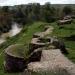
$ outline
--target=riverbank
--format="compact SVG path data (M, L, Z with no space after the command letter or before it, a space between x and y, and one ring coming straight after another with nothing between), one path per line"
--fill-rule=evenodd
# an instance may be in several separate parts
M10 31L6 33L3 33L0 37L0 44L4 43L8 37L12 37L16 35L21 32L22 28L21 29L17 23L13 23Z

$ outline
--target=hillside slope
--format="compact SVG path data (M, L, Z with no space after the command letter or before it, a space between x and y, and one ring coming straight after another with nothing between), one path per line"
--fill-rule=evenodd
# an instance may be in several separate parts
M4 69L3 65L4 59L4 54L3 56L4 52L4 49L8 47L9 45L16 44L23 44L27 46L28 44L31 40L34 33L39 32L44 30L44 25L46 25L42 22L35 22L37 23L29 24L28 24L24 26L22 31L17 35L11 38L7 38L7 41L1 45L0 46L0 75L20 75L18 74L12 74L4 73ZM26 47L26 49L27 49L27 48Z
M28 24L24 26L22 31L17 35L11 38L7 38L7 41L1 45L0 46L0 75L22 75L18 73L12 74L13 73L9 74L11 73L7 74L9 73L4 73L4 69L3 65L4 59L4 49L13 44L23 44L27 46L26 49L27 51L28 49L28 45L30 42L32 38L34 33L39 32L44 30L44 26L48 23L40 22L36 22L32 24ZM61 29L59 27L56 23L56 22L49 24L53 26L54 26L55 29L54 30L53 34L50 36L56 36L60 39L62 39L65 43L66 47L68 50L69 54L66 56L69 58L74 62L75 62L75 38L74 40L75 36L74 37L75 33L75 22L71 24L67 25L63 25L65 26Z

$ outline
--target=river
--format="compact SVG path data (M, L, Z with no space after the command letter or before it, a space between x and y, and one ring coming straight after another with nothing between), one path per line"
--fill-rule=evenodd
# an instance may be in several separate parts
M23 28L18 25L20 24L14 23L13 22L11 30L9 32L5 33L3 33L0 37L0 44L1 44L6 41L7 36L8 37L12 37L16 35L21 32L22 29Z

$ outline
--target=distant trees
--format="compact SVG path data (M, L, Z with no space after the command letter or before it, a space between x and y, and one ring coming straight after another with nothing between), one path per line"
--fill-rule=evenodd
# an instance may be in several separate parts
M33 3L32 6L32 12L30 13L33 13L33 20L39 20L40 18L40 4L38 3Z
M9 7L7 6L3 6L1 10L4 12L9 12Z
M38 3L33 3L31 4L30 4L26 7L30 8L26 10L28 10L28 20L29 22L36 21L40 20L40 4Z
M46 4L42 6L41 11L41 15L43 20L49 22L50 21L51 13L51 7L50 3L46 3Z
M10 7L8 6L0 7L0 31L3 31L3 29L5 33L7 29L8 31L8 27L10 30L11 24L13 21L22 24L20 25L24 25L28 23L31 23L35 21L41 21L48 22L52 22L66 15L71 14L72 14L73 8L69 6L60 7L60 5L52 5L48 2L43 5L38 4L40 3L30 3L26 5L19 5Z
M15 18L14 16L15 21L20 22L24 23L22 24L30 23L36 21L43 21L50 22L54 21L55 17L54 18L55 12L55 8L51 6L51 5L48 1L45 5L41 5L38 3L31 3L27 5L22 6L18 6L16 11L15 14Z
M9 7L7 6L5 6L1 8L0 11L0 33L3 32L4 32L4 33L9 31L9 29L11 29L12 18L12 14L10 14L9 9Z
M26 5L22 6L18 6L17 8L13 14L14 14L14 20L19 23L25 24L30 22L39 20L40 14L40 4L38 3L34 3L32 4L33 3Z
M55 12L55 8L51 6L52 5L48 2L46 3L44 4L46 5L41 6L40 15L42 20L47 22L51 22L54 21L55 17L54 19Z
M12 23L11 19L11 15L7 13L0 13L0 32L5 32L9 31L9 30L11 27L11 21Z
M68 15L72 14L73 9L69 6L65 6L63 9L63 11L64 15Z
M25 14L23 12L21 8L18 8L14 14L14 21L16 21L18 23L24 23L25 21Z

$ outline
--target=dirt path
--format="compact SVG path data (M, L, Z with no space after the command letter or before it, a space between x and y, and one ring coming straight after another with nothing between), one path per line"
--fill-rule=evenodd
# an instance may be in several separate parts
M56 68L54 67L65 69L66 71L72 75L75 75L75 64L73 63L66 57L61 53L60 49L54 49L56 50L52 49L54 50L44 50L42 51L41 62L48 61L50 61L48 67L51 68L51 67ZM50 65L50 66L49 67L49 65Z
M42 50L42 53L40 62L33 62L29 64L28 65L28 69L31 71L36 71L34 72L41 71L53 71L51 70L56 71L58 70L56 69L61 69L66 71L67 72L71 75L75 75L75 64L72 62L66 57L62 54L60 49L51 49L49 50ZM49 28L44 32L42 33L45 35L52 33L52 32L54 28L52 26ZM67 74L66 73L66 75L67 75Z
M44 33L44 35L47 35L52 33L54 28L53 26L49 26L49 27Z
M75 64L72 63L68 58L63 55L59 49L54 49L56 50L43 50L42 52L41 61L39 62L33 62L28 65L28 68L29 70L37 72L43 71L47 72L45 71L54 71L55 72L59 69L65 70L67 72L71 75L75 75Z
M49 34L51 34L54 28L52 27L54 26L48 26L45 31L42 32L38 32L33 35L39 37L44 37ZM35 37L34 36L34 38L35 38Z

